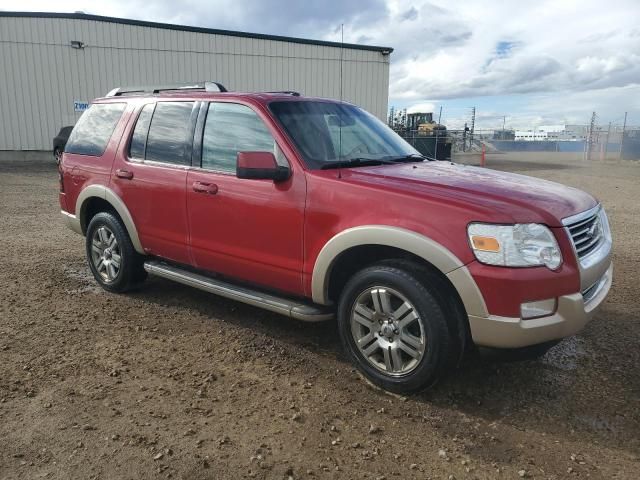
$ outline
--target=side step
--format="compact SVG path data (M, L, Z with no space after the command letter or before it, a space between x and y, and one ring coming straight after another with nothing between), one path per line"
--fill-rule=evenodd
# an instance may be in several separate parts
M293 300L265 293L242 286L236 285L173 266L157 261L148 261L144 263L145 270L151 274L168 279L233 300L241 302L290 317L296 319L308 322L318 322L332 319L334 315L332 311L316 306L306 304Z

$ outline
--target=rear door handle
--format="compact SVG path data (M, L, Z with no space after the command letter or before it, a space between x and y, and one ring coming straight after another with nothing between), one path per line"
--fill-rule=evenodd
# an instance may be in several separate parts
M128 179L132 179L134 176L133 172L126 170L123 169L119 169L115 171L116 176L119 178Z
M193 183L192 187L195 192L201 193L205 193L213 195L217 194L218 190L218 186L216 184L206 183L197 181Z

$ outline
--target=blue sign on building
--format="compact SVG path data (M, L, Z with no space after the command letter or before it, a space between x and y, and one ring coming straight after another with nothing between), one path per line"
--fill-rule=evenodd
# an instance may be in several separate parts
M77 112L83 112L89 108L89 102L75 100L74 103L74 111Z

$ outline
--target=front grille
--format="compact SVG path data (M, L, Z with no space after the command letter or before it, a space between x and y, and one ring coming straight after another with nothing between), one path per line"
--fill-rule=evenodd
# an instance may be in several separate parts
M567 226L579 259L584 257L597 248L604 239L604 234L599 211L593 215L585 219L580 220Z

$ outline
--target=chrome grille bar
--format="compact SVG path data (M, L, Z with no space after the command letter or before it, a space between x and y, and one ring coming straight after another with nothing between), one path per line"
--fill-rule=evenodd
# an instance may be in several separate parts
M571 223L567 223L566 227L572 240L578 258L583 258L598 247L604 240L604 235L603 228L600 217L600 208L596 208L585 213Z

